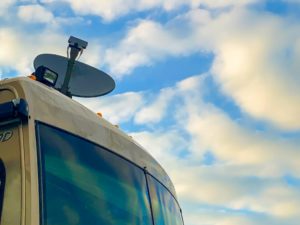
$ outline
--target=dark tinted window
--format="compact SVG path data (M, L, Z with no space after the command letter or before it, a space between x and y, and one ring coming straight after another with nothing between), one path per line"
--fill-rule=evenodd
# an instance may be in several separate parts
M143 171L129 162L118 156L96 145L68 133L42 124L38 124L39 139L41 163L41 182L43 197L43 220L45 225L127 225L145 225L152 224L145 177Z
M170 193L164 186L151 176L147 176L148 181L151 199L152 206L155 225L182 225L182 218L180 209L176 201Z

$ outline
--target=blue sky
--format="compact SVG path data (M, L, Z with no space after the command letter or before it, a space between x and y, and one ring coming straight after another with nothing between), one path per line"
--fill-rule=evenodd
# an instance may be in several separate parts
M300 28L299 23L300 1L296 0L141 0L84 0L0 0L0 78L29 75L32 71L32 63L35 56L45 52L66 55L67 38L71 35L87 40L89 45L81 60L107 72L116 79L117 89L107 96L91 99L76 99L95 112L102 112L105 118L131 135L149 151L165 168L174 182L183 209L185 224L191 225L298 225L300 218L300 119Z

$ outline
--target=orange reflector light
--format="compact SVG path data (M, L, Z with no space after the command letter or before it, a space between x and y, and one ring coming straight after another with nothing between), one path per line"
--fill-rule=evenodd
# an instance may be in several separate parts
M32 75L28 76L28 77L33 80L37 80L36 76L35 75Z
M97 115L102 118L103 116L101 112L98 112Z

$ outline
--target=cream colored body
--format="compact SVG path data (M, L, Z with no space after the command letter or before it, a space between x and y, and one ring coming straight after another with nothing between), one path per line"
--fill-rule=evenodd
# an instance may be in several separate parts
M3 216L1 225L39 225L39 199L37 151L35 131L35 122L38 121L57 127L100 145L131 161L142 168L146 167L148 172L160 180L176 197L173 185L166 173L153 157L149 154L130 137L111 124L82 105L57 91L38 82L27 78L16 78L14 79L0 81L0 104L14 99L21 98L27 101L29 108L29 117L28 121L18 125L0 127L0 131L13 130L14 135L8 142L0 142L0 156L6 164L7 178L7 182L13 187L9 190L5 190ZM12 218L12 214L16 221L12 221L6 218Z

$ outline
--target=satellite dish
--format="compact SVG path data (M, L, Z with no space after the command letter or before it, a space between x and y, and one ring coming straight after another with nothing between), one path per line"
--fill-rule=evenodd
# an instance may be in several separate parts
M37 80L47 85L55 88L64 94L70 97L74 96L81 97L95 97L104 95L112 91L115 87L115 82L109 75L89 65L76 61L88 44L88 42L72 36L69 37L68 44L68 57L65 57L53 54L41 54L34 59L35 76Z
M115 83L111 76L110 76L104 72L86 64L82 63L76 60L72 69L72 73L68 87L68 91L69 95L73 96L82 97L94 97L101 96L107 94L112 91L115 87ZM58 75L56 82L54 86L55 89L61 90L67 73L69 59L65 57L53 54L41 54L36 57L34 61L34 68L37 69L42 66L43 66L57 73Z

